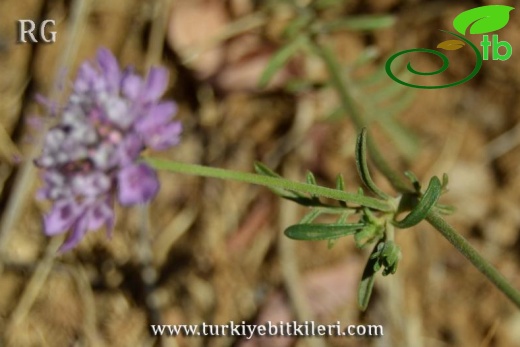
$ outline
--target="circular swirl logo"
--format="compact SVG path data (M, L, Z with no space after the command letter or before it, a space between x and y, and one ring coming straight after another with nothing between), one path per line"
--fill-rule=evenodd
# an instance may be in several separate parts
M409 87L427 89L434 89L445 88L455 86L466 82L473 78L477 74L481 68L483 63L482 55L476 46L465 37L449 31L441 30L442 31L459 38L466 44L472 48L476 56L476 63L474 68L469 75L462 79L454 82L441 85L433 85L433 86L413 84L402 80L393 73L391 69L391 66L395 59L403 55L416 52L423 53L434 54L442 60L442 66L437 70L429 72L422 72L413 68L410 62L408 62L406 69L413 74L422 76L437 75L447 70L449 66L449 59L444 53L432 49L422 48L418 48L401 51L391 56L386 62L385 69L390 78L391 78L396 82Z
M391 79L398 83L412 88L431 89L437 89L451 87L467 82L475 76L480 70L483 64L483 60L487 60L489 55L489 48L492 47L493 60L508 60L512 53L512 46L506 41L498 41L498 35L493 35L491 42L488 35L484 35L481 45L484 49L484 57L476 46L464 36L469 28L469 34L484 34L498 30L506 26L509 20L509 12L515 8L503 5L488 5L471 9L460 13L453 21L453 25L455 29L459 34L444 30L440 30L455 37L457 39L448 40L440 43L437 47L446 50L456 50L468 45L474 52L476 59L475 67L469 75L455 82L439 85L423 85L406 82L395 75L392 70L392 63L400 56L410 53L421 53L432 54L438 57L442 62L442 66L437 70L425 72L417 70L412 67L411 62L408 62L406 68L410 73L420 76L428 76L440 74L447 70L449 66L449 58L443 53L436 50L424 48L416 48L401 51L393 55L386 61L385 68L386 72ZM503 46L506 50L506 54L501 54L498 49Z

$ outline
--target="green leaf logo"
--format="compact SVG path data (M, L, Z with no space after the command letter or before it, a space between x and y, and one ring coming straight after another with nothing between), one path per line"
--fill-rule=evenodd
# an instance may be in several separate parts
M467 34L466 31L470 26L470 34L483 34L495 31L505 27L509 20L509 12L515 8L503 5L488 5L471 9L463 12L456 17L453 22L453 25L456 30L463 35Z

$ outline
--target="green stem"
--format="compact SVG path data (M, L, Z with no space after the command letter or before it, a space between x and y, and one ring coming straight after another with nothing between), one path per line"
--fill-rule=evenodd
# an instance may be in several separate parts
M325 47L311 42L314 52L321 56L329 72L331 80L339 95L343 108L350 116L358 131L360 131L366 125L359 110L349 92L343 76L343 72L340 65L331 51ZM396 190L403 193L413 193L414 191L409 183L405 180L395 171L391 168L377 148L370 135L367 139L367 147L372 159L377 167L389 181Z
M426 219L431 225L435 228L482 273L520 309L520 292L513 287L511 285L506 279L471 246L466 239L457 233L444 219L434 212L430 212Z
M374 198L345 192L338 190L305 183L295 182L282 178L278 178L249 173L240 172L192 164L183 163L147 157L143 159L153 167L157 169L186 174L223 179L238 181L274 188L279 188L330 198L341 201L350 202L378 210L388 212L396 210L390 203Z

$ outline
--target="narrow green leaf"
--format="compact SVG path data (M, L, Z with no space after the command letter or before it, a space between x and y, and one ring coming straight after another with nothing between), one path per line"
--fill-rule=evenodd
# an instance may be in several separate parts
M389 196L378 188L371 178L368 168L367 162L367 158L366 153L367 153L366 142L367 132L366 128L363 128L357 139L356 146L356 165L360 176L364 184L374 193L380 197L387 200Z
M456 30L464 36L469 26L470 28L470 34L486 34L500 29L506 26L510 18L509 12L513 10L513 7L502 5L489 5L478 7L460 13L453 21L453 25Z
M343 176L340 174L339 173L336 177L336 189L341 191L345 191L345 184ZM343 207L347 207L347 206L346 202L342 201L339 201L339 204Z
M357 210L353 208L351 209L343 207L335 206L318 206L314 209L318 209L323 213L335 215L341 215L346 213L351 214L353 214L357 212Z
M411 182L413 185L416 191L419 192L421 191L421 185L419 180L415 174L411 171L406 171L404 174Z
M351 17L330 21L324 23L320 23L318 27L320 31L330 32L346 30L351 30L366 31L389 27L395 24L396 20L395 16L387 15L360 15Z
M273 55L269 61L261 76L258 84L260 88L265 88L269 82L278 71L284 67L289 60L297 51L301 46L304 40L304 36L299 36L291 42L283 46L275 53Z
M299 224L288 227L283 233L288 237L297 240L328 240L354 234L355 233L363 228L364 224L356 223L354 224L337 225L335 224Z
M443 193L447 191L447 187L449 182L449 177L445 172L442 177L442 184L441 189Z
M312 6L317 9L320 10L326 9L333 6L338 6L342 4L344 0L317 0L312 3Z
M456 210L456 209L454 206L441 204L436 204L435 207L434 207L437 212L443 215L449 215L453 214Z
M345 184L344 179L342 174L338 174L336 177L336 189L339 190L344 191L345 189Z
M311 171L308 171L306 175L306 181L308 184L317 185L316 179L314 175Z
M347 224L348 217L353 214L353 213L354 212L349 210L341 214L336 223L342 225ZM328 241L328 249L331 249L335 244L337 240L338 239L331 239L329 240Z
M306 175L306 183L309 184L313 185L318 186L316 179L314 175L311 171L308 171ZM320 202L319 198L316 195L312 194L311 193L311 197L313 201L317 204L321 203Z
M307 31L306 29L313 20L314 14L307 9L301 8L298 12L298 16L293 17L293 18L286 26L283 33L284 37L289 40L294 38L295 36Z
M396 227L403 228L408 228L417 224L425 218L426 218L431 209L435 204L440 196L441 192L441 183L439 179L435 176L433 176L430 181L428 187L426 191L415 208L401 221L393 221L393 223Z
M267 176L281 178L282 176L272 170L264 164L260 162L255 162L254 164L254 168L257 173L260 174Z
M300 220L300 224L308 224L310 223L318 217L318 216L323 212L318 209L313 209Z
M374 248L367 262L362 275L361 281L358 288L358 305L361 310L364 311L367 309L372 293L375 281L375 277L378 270L375 270L379 263L378 256L373 256L376 252L380 252L378 243Z
M350 211L349 212L343 213L340 217L337 222L337 224L346 224L347 222L348 216L352 214ZM327 248L330 249L334 246L339 238L335 238L327 240Z
M352 215L352 211L347 211L343 213L342 213L338 219L336 224L347 224L348 217L351 215Z

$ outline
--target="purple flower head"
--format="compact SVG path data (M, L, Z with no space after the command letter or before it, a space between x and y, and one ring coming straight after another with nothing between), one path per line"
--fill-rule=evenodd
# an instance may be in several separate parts
M159 184L155 171L145 164L137 162L140 154L145 149L164 150L179 143L182 126L180 122L172 120L177 110L175 102L160 101L168 83L168 71L162 68L152 68L145 80L129 69L122 71L116 59L108 49L99 49L95 62L84 62L80 67L73 85L73 91L62 111L60 122L47 132L41 156L34 161L41 170L44 184L37 197L51 200L54 204L52 209L44 218L44 230L47 236L68 233L68 237L60 249L66 251L77 245L87 232L105 226L109 235L114 225L114 202L116 197L122 205L128 206L151 201L158 192Z

